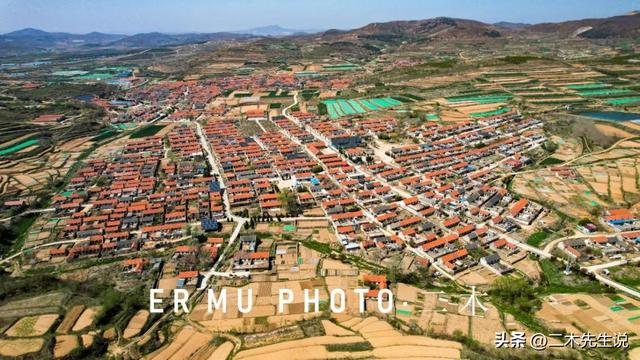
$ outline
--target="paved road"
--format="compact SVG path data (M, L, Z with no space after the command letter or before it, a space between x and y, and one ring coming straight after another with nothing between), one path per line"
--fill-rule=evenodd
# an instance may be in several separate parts
M552 240L547 244L545 245L544 250L546 252L551 253L553 250L560 242L571 239L578 239L591 238L601 236L610 236L617 235L617 232L612 233L598 232L599 233L586 234L576 233L573 235L568 236Z
M602 275L595 271L592 272L595 275L596 279L602 283L610 286L618 290L634 297L640 300L640 291L630 288L624 285L614 281Z
M37 250L37 249L54 246L65 244L72 244L83 241L86 241L86 239L73 239L71 240L65 240L48 243L43 244L39 245L29 248L24 248L18 252L1 260L0 259L0 264L6 263L13 259L22 255L27 251Z
M201 145L205 151L207 155L206 157L209 163L211 170L211 175L215 175L223 192L223 201L227 217L231 217L235 222L239 222L247 219L232 214L230 202L228 197L228 193L224 190L226 186L225 185L223 175L222 177L223 172L216 160L213 154L209 143L203 131L200 123L196 121L197 134L200 140Z
M594 265L586 267L585 268L588 272L593 272L605 269L612 267L628 264L632 264L640 262L640 257L635 257L637 258L627 259L623 259L610 262L601 264Z
M504 237L507 241L512 243L521 248L529 252L536 254L541 257L546 259L554 257L550 254L550 253L543 250L527 244L513 238L507 234L502 232L501 237Z
M223 263L226 259L227 253L232 249L234 243L238 237L247 220L248 219L240 218L240 221L237 222L234 230L228 242L225 247L225 249L218 259L210 269L209 271L204 274L204 278L201 282L201 286L199 290L205 290L209 285L209 279L219 273L218 270Z
M232 214L230 203L227 192L223 190L223 200L227 217L232 218L236 225L232 233L223 253L214 264L209 271L205 273L200 290L203 290L207 288L210 277L217 273L219 268L226 258L227 254L233 247L234 242L235 242L248 219L238 216ZM206 136L203 131L200 123L196 121L197 133L200 140L201 144L207 155L207 158L213 175L219 175L217 177L222 190L225 188L224 180L222 175L223 171L219 166L213 154Z

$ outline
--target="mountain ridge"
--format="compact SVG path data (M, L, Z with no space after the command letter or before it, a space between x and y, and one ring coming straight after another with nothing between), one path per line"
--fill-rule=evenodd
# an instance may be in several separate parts
M551 34L562 37L578 37L590 40L617 38L634 38L640 36L640 13L636 11L625 14L606 18L582 19L551 23L527 24L522 23L502 22L491 24L473 20L448 17L440 17L418 20L401 20L371 23L360 27L348 30L332 29L311 34L308 30L294 30L275 25L271 25L233 32L191 33L170 34L158 32L143 33L127 35L92 32L85 34L74 34L63 32L49 32L33 28L26 28L0 35L0 56L7 55L56 51L69 49L98 48L146 48L184 45L214 41L245 40L255 38L312 37L332 43L347 43L360 40L366 43L392 43L457 40L492 39L517 36L524 37Z

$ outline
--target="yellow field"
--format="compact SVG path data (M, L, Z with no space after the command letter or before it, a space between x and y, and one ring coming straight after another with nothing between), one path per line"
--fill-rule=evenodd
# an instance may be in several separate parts
M124 332L123 337L127 339L138 335L144 326L150 314L148 310L139 310L129 322Z
M435 339L421 336L405 336L387 323L375 317L361 318L353 318L343 317L343 321L338 324L331 324L332 331L340 334L313 337L299 340L287 341L239 352L235 358L244 360L263 359L328 359L359 358L394 359L404 358L419 359L423 358L454 359L460 359L461 344L455 342ZM369 343L372 350L356 351L349 351L349 345L358 343ZM342 329L338 332L335 328Z
M64 357L71 353L79 344L78 337L75 335L59 335L55 337L55 346L53 352L54 358L59 358Z
M193 328L189 326L185 326L177 333L171 343L149 355L146 358L156 360L172 360L187 359L207 344L211 340L211 336L197 331Z
M39 336L45 334L58 318L59 314L47 314L45 315L41 315L25 317L22 318L15 323L4 333L8 336L17 337L24 337Z
M33 338L29 339L13 339L9 340L5 339L0 339L0 355L8 357L16 357L30 353L36 352L40 350L44 344L44 340L41 338Z

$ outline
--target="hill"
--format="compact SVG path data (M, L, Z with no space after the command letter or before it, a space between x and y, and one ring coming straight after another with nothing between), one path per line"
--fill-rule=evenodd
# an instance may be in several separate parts
M565 37L576 36L591 39L620 38L637 38L640 34L640 13L633 12L628 14L614 17L598 19L586 19L556 23L543 23L530 26L525 29L532 32L550 33Z
M449 18L445 17L439 17L431 19L408 21L397 21L369 24L363 27L347 31L331 30L325 32L320 36L325 40L341 40L345 41L357 39L394 43L395 42L409 41L458 39L491 38L496 38L504 36L500 29L493 25L471 20Z

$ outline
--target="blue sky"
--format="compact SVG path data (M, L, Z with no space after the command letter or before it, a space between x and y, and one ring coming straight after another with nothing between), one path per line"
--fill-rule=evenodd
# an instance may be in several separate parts
M52 31L83 33L94 31L129 34L154 31L167 32L198 32L233 31L274 24L297 29L325 29L334 28L347 29L361 26L371 22L418 19L445 16L473 19L488 22L504 21L533 23L558 21L591 17L606 17L640 9L640 0L386 0L165 0L0 0L0 33L31 27Z

